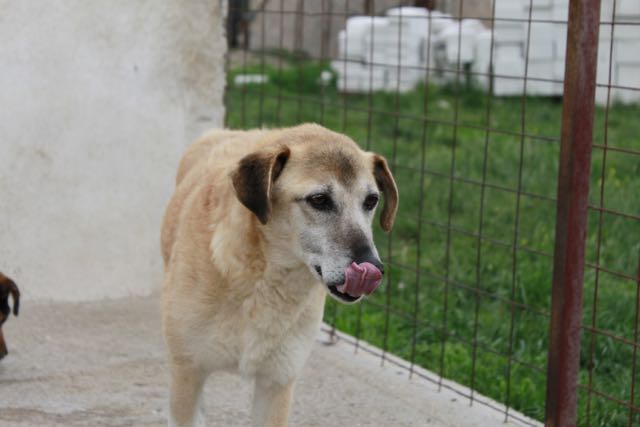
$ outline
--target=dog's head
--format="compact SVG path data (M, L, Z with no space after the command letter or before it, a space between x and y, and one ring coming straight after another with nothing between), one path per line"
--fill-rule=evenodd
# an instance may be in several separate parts
M398 192L392 175L384 158L375 154L362 151L351 139L316 125L305 125L282 131L277 140L265 145L264 149L244 157L231 177L239 201L256 215L261 223L271 247L281 251L283 256L293 257L303 262L325 285L331 296L341 302L351 303L372 292L379 282L384 270L372 237L372 221L379 202L383 204L380 222L382 229L388 232L393 226L398 204Z
M9 296L11 295L13 299L13 313L17 316L19 311L20 295L19 289L13 280L1 273L0 274L0 327L5 322L11 313L11 309L9 303Z
M13 312L17 317L19 310L20 293L15 283L9 278L0 272L0 359L7 355L8 353L1 327L10 315L11 311L9 304L9 295L11 295L13 299Z

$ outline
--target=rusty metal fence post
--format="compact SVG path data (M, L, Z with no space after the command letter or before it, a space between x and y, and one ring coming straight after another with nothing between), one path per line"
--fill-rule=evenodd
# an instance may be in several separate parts
M560 159L557 198L557 209L550 335L548 358L545 426L575 426L577 413L577 390L580 354L583 279L585 259L585 245L587 225L589 187L596 80L598 35L600 11L600 0L570 0L564 90Z

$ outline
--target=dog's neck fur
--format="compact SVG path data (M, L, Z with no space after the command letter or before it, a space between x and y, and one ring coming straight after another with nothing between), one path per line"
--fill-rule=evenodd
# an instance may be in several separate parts
M262 226L254 215L239 203L234 203L231 209L231 214L221 221L214 225L216 229L210 243L213 263L228 283L239 283L234 276L242 271L243 276L255 278L254 283L246 283L247 287L254 287L261 298L272 300L281 300L279 304L274 301L265 301L277 305L284 303L297 305L306 299L311 291L321 285L305 264L290 252L289 236L271 235L268 231L268 226ZM220 257L214 255L224 250L226 254L223 263ZM237 230L244 230L244 233L237 233Z
M243 283L234 280L233 273L245 271L245 279L250 276L250 283L245 282L242 300L242 348L239 361L239 370L242 375L250 377L257 374L261 366L268 363L271 354L277 354L276 348L282 345L291 336L297 337L306 336L312 341L321 320L326 293L321 284L314 278L306 265L290 253L288 237L269 233L268 226L261 226L256 217L238 203L228 217L230 222L239 221L243 224L220 224L214 235L211 247L224 245L227 261L231 259L232 265L216 266L221 270L225 268L225 277L228 283ZM279 364L274 368L283 371L276 376L282 379L283 384L294 378L299 366L294 367L293 362L302 363L307 359L310 348L305 347L307 355L283 364ZM233 234L229 230L242 230L245 232ZM213 257L214 265L218 258ZM247 269L251 270L247 276Z

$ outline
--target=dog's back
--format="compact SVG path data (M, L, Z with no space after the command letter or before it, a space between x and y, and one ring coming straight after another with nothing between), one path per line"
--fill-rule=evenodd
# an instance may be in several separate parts
M224 130L216 130L206 134L187 148L181 159L176 177L176 189L166 210L161 232L161 249L166 270L171 255L180 214L187 198L195 192L202 189L202 185L207 183L199 178L204 174L224 173L227 168L233 166L245 154L252 151L261 141L259 137L268 134L267 130L240 131ZM211 176L212 181L215 176Z

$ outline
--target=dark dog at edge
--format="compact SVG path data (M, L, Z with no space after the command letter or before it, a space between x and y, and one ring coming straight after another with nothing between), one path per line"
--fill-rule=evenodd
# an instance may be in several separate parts
M9 353L8 352L2 331L2 325L7 320L10 315L11 311L9 304L9 295L11 295L13 299L13 312L16 317L19 311L20 292L15 282L0 272L0 360Z

